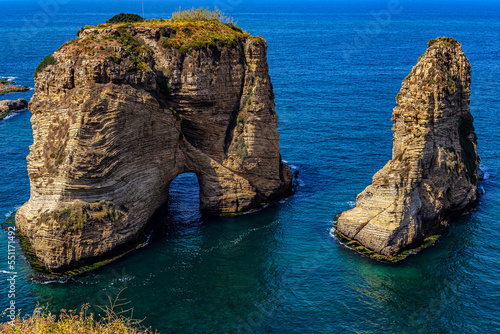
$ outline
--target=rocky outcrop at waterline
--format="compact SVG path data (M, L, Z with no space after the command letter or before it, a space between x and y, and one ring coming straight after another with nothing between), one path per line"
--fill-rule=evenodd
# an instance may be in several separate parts
M14 100L6 100L0 101L0 120L4 118L14 111L22 110L28 108L28 102L24 99L20 98L22 99Z
M35 74L35 93L30 103L34 141L28 157L28 169L31 186L30 200L17 211L16 224L19 232L28 239L36 256L51 270L59 271L94 261L135 242L155 212L166 205L170 182L181 173L195 172L199 180L201 209L208 214L223 215L237 214L258 208L288 194L292 184L291 171L281 160L273 91L266 58L266 41L260 37L252 37L235 26L214 21L185 21L149 20L141 23L125 24L110 24L82 28L77 39L67 43L45 59Z
M21 92L29 90L29 88L25 86L21 86L15 85L15 82L8 78L0 78L0 95L3 95L9 93L17 92Z
M469 107L471 67L459 43L452 38L440 38L429 41L428 48L402 84L402 88L396 98L397 104L393 112L393 146L392 159L374 175L372 184L357 196L356 207L343 213L338 219L337 228L338 236L359 244L368 252L374 252L381 258L392 259L403 251L427 243L442 232L445 221L450 214L462 211L475 202L478 196L479 160L472 116Z

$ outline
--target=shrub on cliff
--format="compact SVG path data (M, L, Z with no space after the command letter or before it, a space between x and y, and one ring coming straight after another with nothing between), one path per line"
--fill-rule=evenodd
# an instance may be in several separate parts
M108 23L124 23L141 22L145 20L140 16L136 14L125 13L121 13L114 16L110 19L105 22Z

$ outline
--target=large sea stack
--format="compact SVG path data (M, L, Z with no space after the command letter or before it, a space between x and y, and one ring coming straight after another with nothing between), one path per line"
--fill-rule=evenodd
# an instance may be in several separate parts
M166 206L171 181L181 173L195 172L199 181L201 208L205 213L219 215L240 213L258 208L288 194L292 183L291 171L281 160L273 91L269 76L266 55L267 46L264 38L251 36L234 25L211 21L149 20L141 23L121 24L105 24L81 29L78 38L67 43L45 59L35 73L35 93L30 103L34 141L28 157L28 169L31 186L31 198L16 213L16 224L20 233L28 239L36 256L45 266L54 271L61 271L94 262L135 242L154 214Z
M390 260L405 250L419 247L428 237L442 233L444 223L450 215L462 211L475 203L478 195L479 161L472 116L469 107L470 95L471 67L459 43L452 38L439 38L428 42L428 48L402 84L402 88L396 98L397 104L393 112L393 144L392 159L374 175L372 184L357 196L356 207L343 213L338 219L337 230L339 237L359 243L368 250Z

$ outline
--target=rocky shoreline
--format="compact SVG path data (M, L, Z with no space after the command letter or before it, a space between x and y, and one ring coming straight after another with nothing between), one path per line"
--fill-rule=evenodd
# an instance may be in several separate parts
M395 256L392 257L379 254L364 246L354 239L350 238L338 231L338 216L335 216L331 234L338 242L346 248L361 255L382 263L396 263L406 259L408 257L416 254L438 243L444 236L448 228L448 221L441 222L441 229L434 234L427 237L416 245L406 249Z
M0 78L0 95L3 95L8 93L19 92L28 91L30 87L24 86L19 86L14 84L16 83L12 81L7 78Z

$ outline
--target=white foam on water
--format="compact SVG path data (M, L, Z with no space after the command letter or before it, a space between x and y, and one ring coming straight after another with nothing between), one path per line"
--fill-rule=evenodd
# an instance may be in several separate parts
M482 173L483 179L484 180L485 180L489 179L490 175L489 171L488 173L488 168L481 165L479 168L480 176Z
M14 274L12 272L4 270L0 270L0 273L5 274Z
M15 206L14 210L10 211L5 214L5 218L8 218L18 210L21 208L21 205L16 205L18 206Z
M347 203L349 207L354 208L356 206L356 202L354 201L348 201Z
M330 236L334 238L335 238L335 227L331 227L329 231Z
M484 188L485 187L479 186L478 189L479 189L479 193L480 195L484 195L486 192Z
M16 116L15 115L19 114L16 112L12 112L12 113L2 119L4 121L12 118Z
M45 285L55 283L68 283L66 282L70 279L68 278L50 278L46 280L36 280L34 279L32 280L36 282L36 284L43 284Z

